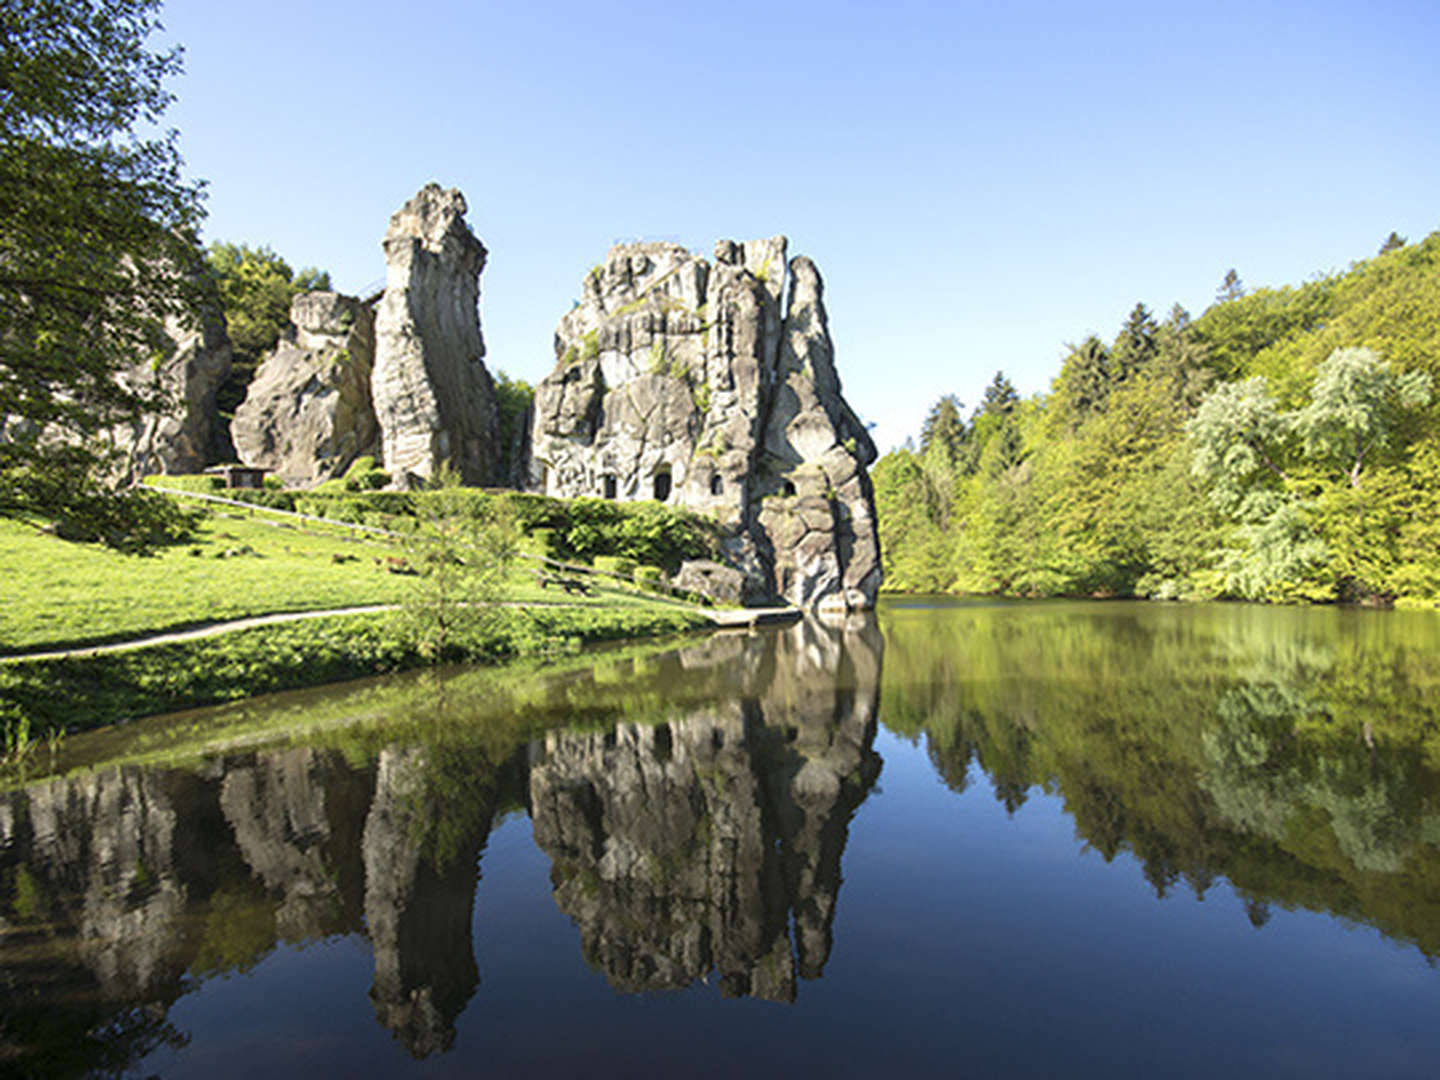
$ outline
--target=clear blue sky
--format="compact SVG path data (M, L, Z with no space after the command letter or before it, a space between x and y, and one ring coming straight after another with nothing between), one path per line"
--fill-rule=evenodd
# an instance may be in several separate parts
M886 449L916 432L930 403L951 391L972 407L997 368L1027 394L1048 389L1066 344L1093 332L1110 339L1137 299L1161 313L1178 301L1198 315L1232 265L1248 286L1292 284L1372 255L1392 228L1415 242L1440 227L1440 8L1434 0L1333 3L965 3L865 2L587 3L331 0L168 0L165 37L184 45L187 64L170 114L192 174L209 180L207 239L270 245L293 264L329 268L339 289L355 290L383 276L381 241L389 215L427 180L461 188L491 257L481 285L490 366L535 382L553 366L552 332L586 272L618 239L671 239L708 255L716 239L784 234L822 269L845 393Z

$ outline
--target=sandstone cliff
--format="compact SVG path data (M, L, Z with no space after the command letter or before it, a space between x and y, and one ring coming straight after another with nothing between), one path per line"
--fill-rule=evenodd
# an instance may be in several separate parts
M156 384L169 400L169 407L160 413L144 415L114 431L116 443L127 451L131 471L136 475L200 472L209 461L228 456L229 439L219 423L216 408L216 392L229 373L232 351L223 316L217 308L203 310L188 318L167 318L166 329L174 345L174 352L154 370L146 362L134 365L128 375L135 385Z
M294 297L289 315L295 329L294 341L282 341L261 364L230 427L236 454L247 464L272 469L290 486L308 486L342 474L357 457L378 453L380 435L370 389L375 350L374 316L358 300L332 292L311 292Z
M444 190L432 182L392 216L384 242L388 278L375 322L376 352L371 391L382 434L384 466L401 486L431 477L444 464L454 468L466 484L494 484L500 458L498 420L493 385L482 360L485 350L478 317L479 278L488 253L463 219L467 204L458 190Z
M712 263L674 244L646 243L617 246L585 279L580 303L561 319L555 338L557 368L537 387L532 447L535 483L548 495L667 500L715 516L727 526L726 559L746 574L746 592L751 601L779 597L798 605L824 609L869 607L878 592L881 576L872 489L865 468L876 456L867 432L841 395L819 273L807 257L788 261L784 236L742 243L721 241Z

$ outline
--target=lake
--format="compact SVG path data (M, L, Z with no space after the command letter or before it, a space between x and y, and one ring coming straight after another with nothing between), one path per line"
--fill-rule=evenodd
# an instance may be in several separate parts
M601 652L508 670L450 670L283 695L68 739L53 764L63 778L34 778L0 793L0 1067L24 1075L300 1076L333 1075L748 1075L1204 1076L1436 1076L1440 1057L1440 615L1228 605L888 600L876 616Z

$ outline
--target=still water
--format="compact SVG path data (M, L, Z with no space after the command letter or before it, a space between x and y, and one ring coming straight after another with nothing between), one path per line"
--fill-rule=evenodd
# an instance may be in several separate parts
M1215 1076L1437 1076L1440 1061L1440 615L1251 607L904 600L840 628L815 624L590 655L531 670L444 672L281 696L71 740L54 764L61 773L0 791L0 1068L21 1075L305 1076L326 1075L737 1075Z

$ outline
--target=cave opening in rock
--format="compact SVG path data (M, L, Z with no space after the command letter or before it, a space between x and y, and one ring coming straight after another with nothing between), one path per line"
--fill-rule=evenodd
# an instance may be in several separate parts
M711 496L716 496L721 495L723 488L723 484L721 476L718 473L711 476L709 488Z
M672 482L671 474L668 468L663 468L655 473L653 484L653 496L658 501L666 501L671 492Z
M787 479L782 482L782 494L787 497L794 496L796 493L796 489L794 483L790 480Z
M605 474L603 477L603 495L605 499L613 500L617 498L617 480L614 474Z

